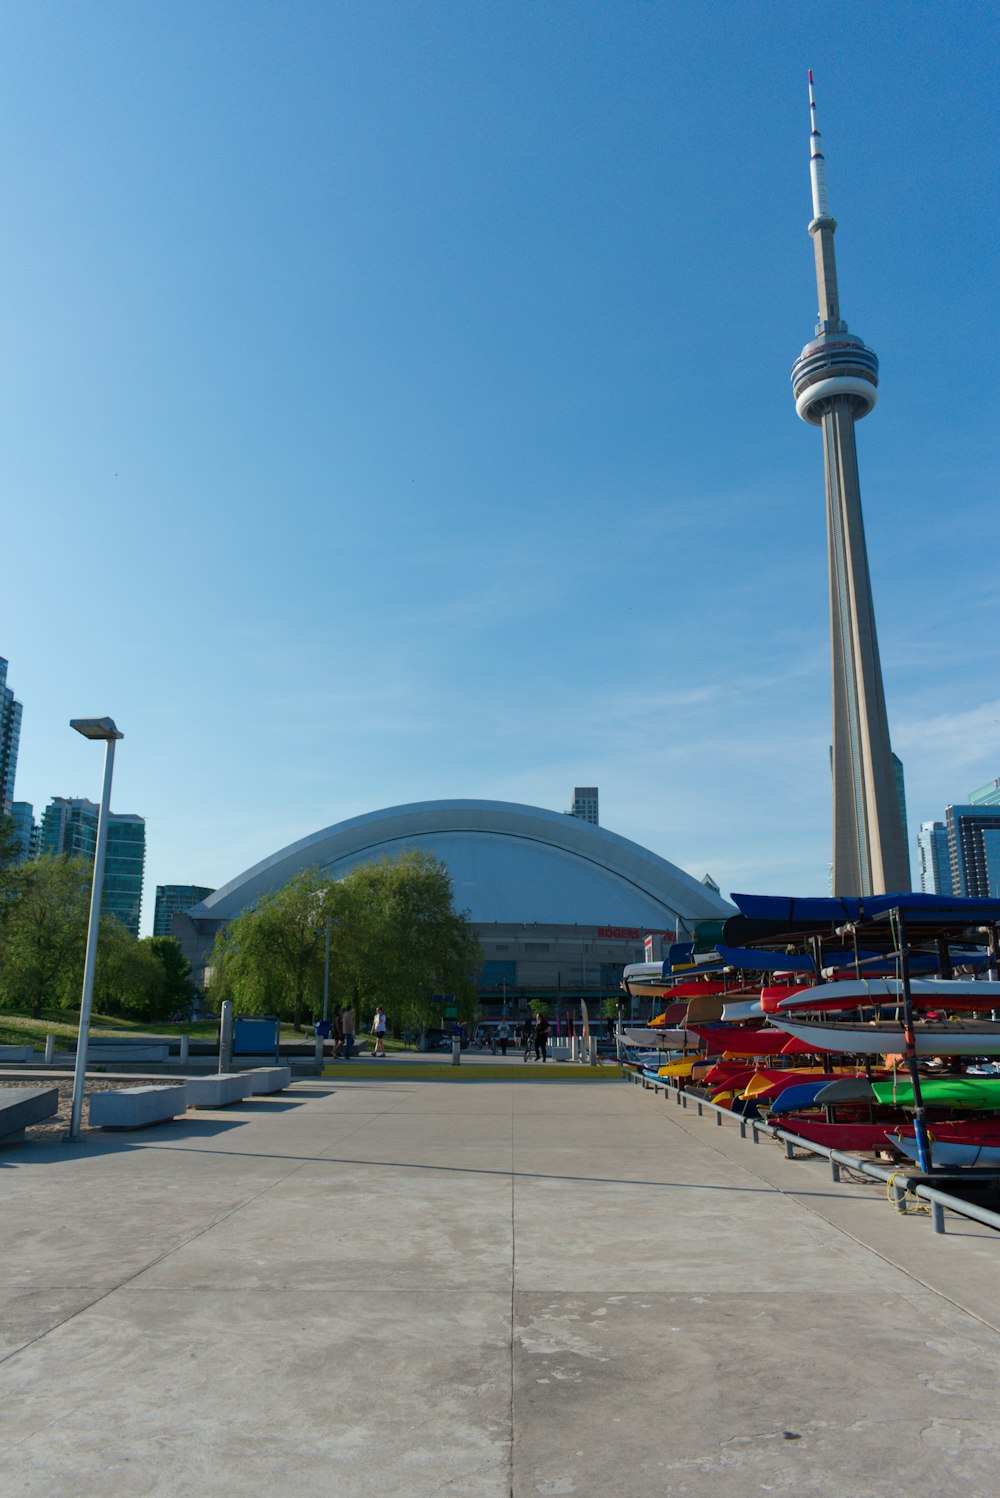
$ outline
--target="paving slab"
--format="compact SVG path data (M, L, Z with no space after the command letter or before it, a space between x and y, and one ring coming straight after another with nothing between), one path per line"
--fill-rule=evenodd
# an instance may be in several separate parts
M89 1135L80 1146L27 1142L2 1163L5 1210L0 1217L0 1467L2 1491L48 1498L159 1498L268 1492L386 1498L738 1497L760 1492L799 1498L993 1497L1000 1444L1000 1337L995 1297L1000 1236L970 1225L936 1238L926 1218L900 1219L871 1183L832 1183L820 1162L794 1161L632 1086L375 1081L297 1083L293 1099L246 1100L218 1119L195 1115L127 1139Z

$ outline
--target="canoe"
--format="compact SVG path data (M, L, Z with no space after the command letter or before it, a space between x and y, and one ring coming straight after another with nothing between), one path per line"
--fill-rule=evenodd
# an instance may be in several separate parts
M864 1104L902 1108L913 1108L913 1089L910 1079L901 1075L896 1078L876 1078L869 1082L865 1077L837 1079L825 1086L817 1096L816 1104L820 1106L833 1105ZM954 1108L988 1111L1000 1111L1000 1079L988 1078L953 1077L943 1078L921 1077L921 1094L924 1105L935 1109Z
M949 1077L945 1078L921 1078L921 1095L926 1106L937 1108L956 1108L989 1111L1000 1110L1000 1079L980 1077ZM871 1084L874 1100L882 1106L913 1107L913 1088L909 1078L900 1077L894 1080L876 1081Z
M783 1114L796 1112L816 1106L816 1095L824 1089L826 1084L819 1079L807 1082L800 1082L785 1089L772 1098L769 1116L772 1119Z
M816 1053L825 1047L798 1041L796 1037L784 1034L784 1020L781 1029L744 1029L737 1027L728 1027L688 1024L687 1029L702 1038L713 1053L726 1053L745 1056Z
M691 1077L694 1068L706 1064L698 1055L673 1061L659 1068L658 1075L662 1078L686 1078Z
M814 1080L818 1087L825 1089L834 1079L834 1073L824 1073L814 1069L798 1071L790 1069L784 1072L758 1071L751 1082L744 1088L743 1096L755 1096L759 1102L775 1098L788 1089ZM855 1074L844 1079L849 1084L854 1082Z
M670 1050L681 1049L686 1043L694 1047L697 1043L697 1039L690 1036L686 1030L648 1027L624 1027L622 1033L623 1038L627 1044L646 1049L655 1049Z
M721 1020L725 1006L723 998L719 995L703 995L689 999L685 1023L688 1027L694 1022L703 1024L716 1022Z
M665 1006L664 1010L648 1022L652 1028L674 1028L682 1026L686 1014L687 1006L685 1002L673 1002Z
M809 1049L850 1054L884 1054L903 1050L903 1034L900 1022L881 1020L869 1024L822 1022L801 1018L789 1019L783 1013L778 1030L805 1044ZM916 1056L1000 1054L1000 1023L989 1021L970 1021L954 1020L942 1022L916 1022L914 1028Z
M1000 1166L1000 1146L980 1145L937 1140L932 1131L930 1142L932 1162L934 1166L970 1167L975 1166ZM915 1138L909 1138L887 1130L887 1140L911 1159L918 1162L919 1154Z
M821 1089L816 1098L816 1106L832 1106L864 1103L874 1105L875 1099L871 1081L863 1075L852 1077L841 1077L829 1082Z
M901 1002L903 993L902 982L894 977L839 981L803 989L774 1000L761 1001L767 1013L785 1013L789 1011L851 1009ZM1000 1006L1000 983L954 980L915 980L910 984L913 1007L920 1010L930 1008L984 1012Z
M730 1023L760 1018L764 1015L759 998L753 998L724 1003L721 1019L723 1023Z
M886 1150L888 1146L886 1123L848 1122L829 1122L812 1117L804 1117L792 1114L783 1117L780 1124L782 1130L827 1148L848 1152Z

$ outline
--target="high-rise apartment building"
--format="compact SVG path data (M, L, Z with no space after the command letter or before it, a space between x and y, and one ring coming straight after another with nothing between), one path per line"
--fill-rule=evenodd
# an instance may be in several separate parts
M39 829L34 820L33 807L30 803L14 801L11 808L11 815L16 836L20 845L20 862L35 857L38 850Z
M810 168L813 215L807 229L813 240L819 307L815 334L795 363L791 377L798 416L822 429L825 464L833 701L833 894L852 896L907 890L910 884L909 863L893 765L862 514L854 424L872 410L877 400L878 358L841 318L834 249L836 222L831 213L811 72L809 76L811 155Z
M900 758L893 752L891 756L901 823L904 835L904 849L906 877L905 889L909 891L912 881L907 829L908 825L906 802L904 766Z
M111 813L109 817L101 911L116 916L133 935L138 936L141 910L145 855L145 820L134 814ZM95 854L99 807L85 798L54 797L43 814L39 836L39 852L43 855L80 856L92 864Z
M573 794L573 800L569 814L594 825L599 825L599 798L598 787L575 787Z
M921 892L952 896L954 892L952 878L947 829L944 823L936 821L926 821L920 825L917 842L920 888Z
M22 704L15 698L12 690L7 685L7 660L0 657L0 815L10 814L13 801L22 712Z
M153 930L153 936L170 936L172 919L175 913L183 912L215 892L213 888L189 885L168 885L156 887Z
M951 805L945 810L953 892L960 897L1000 898L1000 804L994 807L974 804Z

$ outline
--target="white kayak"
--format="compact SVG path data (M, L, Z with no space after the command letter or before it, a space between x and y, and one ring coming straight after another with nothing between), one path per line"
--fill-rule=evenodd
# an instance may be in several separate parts
M895 978L872 978L837 981L835 985L825 984L801 990L778 1002L778 1012L805 1009L846 1008L848 1000L857 1000L857 1007L890 1003L903 997L902 981ZM989 1010L995 1007L1000 1008L1000 983L968 980L914 979L910 983L911 993L919 1008L955 1007L959 1001L962 1007Z
M820 1022L802 1018L790 1019L782 1015L780 1022L769 1020L774 1027L821 1050L851 1054L883 1054L904 1052L904 1038L901 1024L893 1020L882 1020L869 1024L854 1022ZM973 1020L952 1020L945 1022L915 1022L914 1029L916 1056L957 1055L1000 1055L1000 1022Z
M764 1012L759 998L724 1003L722 1011L722 1022L729 1023L743 1021L748 1019L762 1017Z
M700 1042L699 1037L683 1029L660 1027L624 1027L622 1033L625 1043L645 1049L674 1050L683 1048L686 1044L695 1050Z

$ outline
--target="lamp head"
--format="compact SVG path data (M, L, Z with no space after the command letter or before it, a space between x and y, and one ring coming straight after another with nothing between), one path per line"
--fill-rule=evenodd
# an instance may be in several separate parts
M113 720L109 717L102 718L82 718L70 720L70 726L87 739L108 741L121 739L125 736L118 730Z

